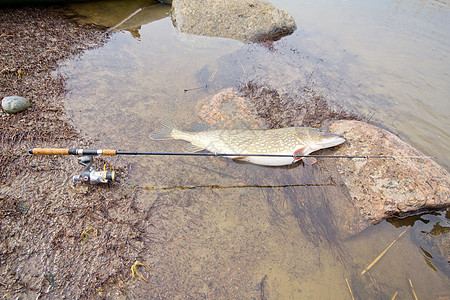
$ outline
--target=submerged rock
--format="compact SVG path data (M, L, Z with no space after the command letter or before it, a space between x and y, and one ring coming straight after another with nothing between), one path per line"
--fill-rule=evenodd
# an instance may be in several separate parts
M198 0L194 1L184 0L174 0L172 3L172 19L174 26L178 28L181 32L186 33L207 36L230 38L247 42L254 42L266 40L276 40L292 33L296 30L296 25L292 16L284 10L276 8L270 2L255 0L231 0L227 1L217 0Z
M31 104L29 100L23 97L17 96L9 96L2 99L2 109L6 112L11 114L15 114L23 111L27 109L31 106Z
M253 104L249 102L246 98L239 96L233 88L227 88L222 90L211 98L209 97L202 100L197 104L196 109L197 116L204 122L211 124L220 128L240 128L257 129L266 128L267 126L263 120L258 117L256 109Z
M374 224L391 215L400 215L424 209L444 207L450 205L450 175L448 171L439 165L432 158L425 158L425 155L393 134L381 128L359 121L334 121L327 129L332 133L344 135L347 141L338 148L333 154L340 155L375 155L396 156L396 159L337 159L337 168L349 191L354 203L359 209L363 218L370 224ZM400 158L403 156L419 156L423 158Z

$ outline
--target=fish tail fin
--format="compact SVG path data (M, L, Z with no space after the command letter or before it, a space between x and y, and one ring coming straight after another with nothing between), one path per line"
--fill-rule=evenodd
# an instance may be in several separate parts
M161 127L160 129L153 132L149 134L150 139L157 140L165 140L172 139L174 138L173 133L174 135L174 131L179 131L176 126L172 121L168 120L161 122Z

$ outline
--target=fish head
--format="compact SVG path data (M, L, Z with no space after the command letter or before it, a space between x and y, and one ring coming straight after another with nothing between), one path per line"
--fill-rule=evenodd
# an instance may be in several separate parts
M345 138L341 135L332 134L325 131L321 129L304 127L305 128L297 128L296 133L298 139L308 146L310 152L316 151L322 149L336 146L341 144L345 142Z

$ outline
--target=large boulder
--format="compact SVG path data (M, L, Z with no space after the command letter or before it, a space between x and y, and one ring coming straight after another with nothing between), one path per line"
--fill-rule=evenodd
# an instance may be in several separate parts
M334 151L335 155L392 156L396 158L386 158L352 159L342 158L337 160L337 168L350 193L354 203L359 209L363 218L370 224L376 223L386 217L393 215L401 215L425 209L442 207L450 205L450 175L448 171L439 165L432 159L427 157L420 151L403 141L395 135L381 128L359 121L335 121L327 128L330 132L344 135L347 141Z
M276 40L286 35L293 33L296 29L296 25L292 16L284 10L276 8L270 2L255 0L198 0L194 1L186 0L172 0L172 19L174 26L184 33L207 36L230 38L247 42L255 42L267 40Z

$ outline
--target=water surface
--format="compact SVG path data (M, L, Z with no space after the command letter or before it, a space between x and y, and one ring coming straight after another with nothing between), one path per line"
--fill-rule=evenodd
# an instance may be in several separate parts
M349 87L354 93L339 100L350 104L367 113L374 114L375 119L426 153L438 157L440 163L449 168L450 124L450 74L448 66L450 65L450 3L446 1L423 0L407 1L384 0L375 2L365 1L304 1L300 3L280 0L273 2L283 7L293 14L300 30L308 33L308 39L302 41L303 45L334 67L340 66L341 70L337 79L340 86L334 88L336 97L340 96L340 89ZM354 60L342 58L342 51L352 56Z
M394 132L427 154L437 156L442 165L449 167L450 127L450 82L448 67L450 63L450 4L444 1L293 1L273 0L274 4L289 11L294 17L299 28L294 34L270 45L246 44L233 40L181 34L173 27L169 15L171 8L152 1L115 1L117 15L102 14L94 4L72 6L87 16L84 21L100 23L113 28L111 39L101 48L87 52L58 69L66 76L69 90L65 104L73 122L83 134L95 140L97 148L145 151L180 151L185 144L180 141L150 142L148 135L162 120L171 119L182 127L199 120L194 109L199 101L227 87L236 87L250 80L293 95L304 87L311 88L329 100L369 118ZM301 166L291 169L273 169L245 164L237 164L224 159L171 157L119 158L132 164L132 171L125 183L139 191L137 203L156 203L161 213L153 219L164 243L147 246L152 249L144 259L155 268L150 286L137 286L129 291L130 296L155 295L180 295L246 298L269 294L272 299L300 298L313 299L349 298L348 280L358 298L391 298L397 291L401 299L411 298L410 278L420 299L448 295L448 269L425 254L422 235L429 236L430 228L420 231L421 226L437 224L448 227L448 219L443 212L430 222L430 215L411 223L383 222L350 239L340 239L339 221L338 201L348 201L337 173L323 173L334 168L323 162L311 170ZM408 226L413 226L366 276L360 276L361 271Z

